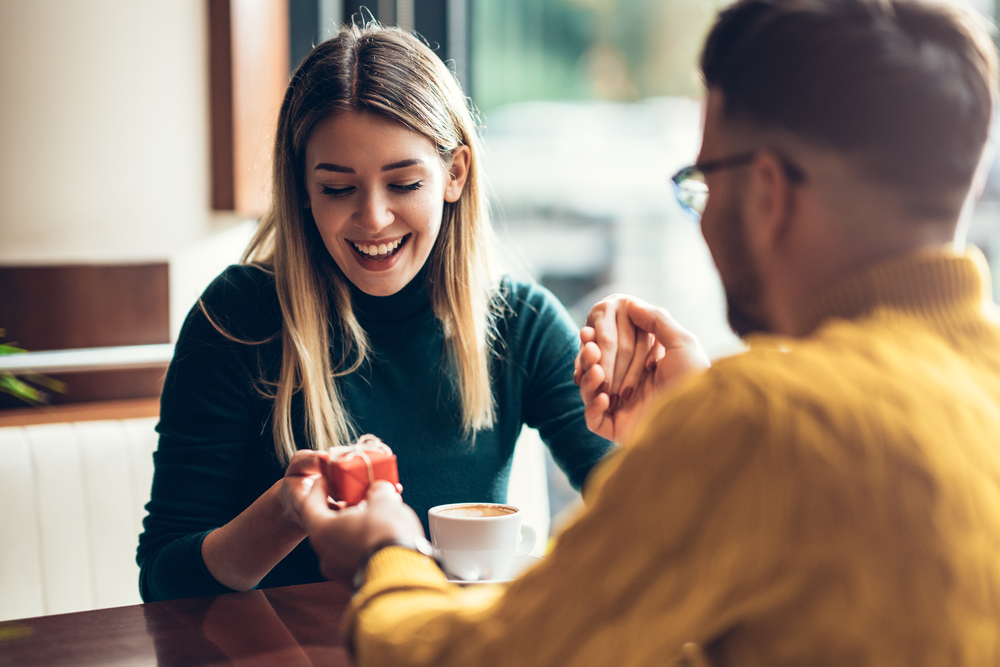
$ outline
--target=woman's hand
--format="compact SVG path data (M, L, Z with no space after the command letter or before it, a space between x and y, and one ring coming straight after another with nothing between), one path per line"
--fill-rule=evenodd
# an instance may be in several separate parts
M306 500L314 489L321 487L325 497L325 468L328 453L301 449L293 457L282 479L276 482L245 510L227 524L209 533L202 542L202 556L208 570L219 583L234 590L248 590L256 586L265 575L306 537L307 531L303 510Z
M328 460L328 453L311 450L299 450L292 458L278 489L278 496L284 516L302 530L304 536L307 532L307 526L303 514L303 507L316 482L324 479Z
M597 434L619 443L627 441L642 416L659 393L688 374L709 367L710 363L698 340L671 317L667 311L633 297L614 295L596 304L588 316L587 325L581 329L581 347L575 365L574 379L580 387L585 407L585 417L588 427Z
M304 502L302 515L308 527L310 541L319 558L322 574L329 579L343 579L354 574L369 551L378 544L390 541L412 543L416 537L424 537L422 524L414 511L405 504L393 484L385 481L376 481L370 489L366 500L357 506L333 510L327 502L325 480L313 485Z

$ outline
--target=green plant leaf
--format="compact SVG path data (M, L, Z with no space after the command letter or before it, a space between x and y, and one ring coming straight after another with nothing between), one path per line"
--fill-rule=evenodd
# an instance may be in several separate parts
M0 377L0 392L7 393L27 402L33 404L38 405L47 403L47 396L38 390L10 374L2 374Z
M23 375L23 379L46 389L60 393L66 393L68 386L66 383L41 374L31 372Z

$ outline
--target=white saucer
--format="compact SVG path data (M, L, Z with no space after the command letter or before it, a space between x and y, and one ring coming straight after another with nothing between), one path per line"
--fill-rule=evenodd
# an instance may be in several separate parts
M514 560L509 577L504 579L496 579L476 581L467 581L459 579L450 578L446 579L451 583L462 585L473 585L506 583L514 580L524 572L543 559L535 556L528 555Z

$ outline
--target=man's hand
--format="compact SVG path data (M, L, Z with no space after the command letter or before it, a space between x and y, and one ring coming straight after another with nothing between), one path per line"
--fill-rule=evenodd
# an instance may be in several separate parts
M328 501L325 478L314 484L303 505L303 515L312 545L319 557L321 573L328 579L349 579L357 570L366 554L379 543L388 541L413 542L415 538L424 536L423 528L415 512L405 504L392 483L377 480L370 489L366 500L357 506L340 509L331 508Z
M636 425L656 395L688 374L709 367L710 363L698 340L671 317L665 309L655 307L639 299L622 295L613 295L596 304L588 316L587 323L581 330L581 347L575 365L574 379L581 388L587 425L594 433L619 443L628 440Z

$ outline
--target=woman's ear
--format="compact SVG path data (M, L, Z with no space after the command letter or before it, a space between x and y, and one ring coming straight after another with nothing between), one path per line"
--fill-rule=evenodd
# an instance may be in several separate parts
M471 149L466 145L462 145L452 151L451 156L451 161L447 168L450 178L449 182L446 185L444 196L445 201L452 203L457 202L460 198L467 180L471 163Z

